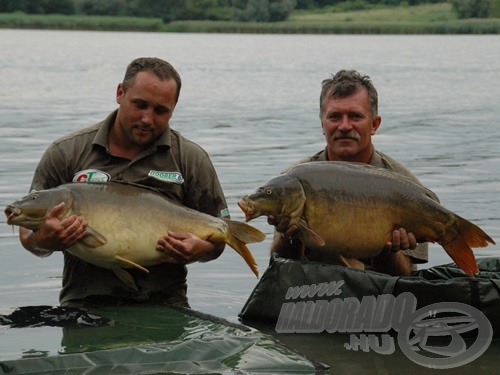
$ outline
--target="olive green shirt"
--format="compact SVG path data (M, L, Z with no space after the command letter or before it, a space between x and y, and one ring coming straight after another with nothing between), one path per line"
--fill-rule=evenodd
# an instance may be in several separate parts
M374 151L368 164L376 167L383 168L399 173L409 178L419 184L422 185L421 183L413 173L401 163L379 151L375 150ZM421 243L413 250L401 250L401 252L409 256L413 263L426 263L428 260L428 243ZM328 161L326 148L309 157L302 159L288 168L287 170L298 164L317 161ZM434 196L433 199L439 202L438 196Z
M168 128L149 147L133 160L113 156L109 151L108 135L118 112L114 110L104 121L62 137L51 144L42 157L36 169L31 187L32 190L49 189L68 182L82 182L124 181L149 187L168 197L189 207L214 216L228 216L227 204L216 173L207 153L198 145L188 140L172 129ZM149 267L149 273L136 269L127 269L133 276L139 291L134 291L117 278L112 271L92 265L80 260L69 253L64 251L64 267L60 301L62 305L70 301L88 298L98 298L109 296L109 299L122 299L140 302L161 303L173 303L187 306L186 287L187 270L185 266L168 264L163 264Z

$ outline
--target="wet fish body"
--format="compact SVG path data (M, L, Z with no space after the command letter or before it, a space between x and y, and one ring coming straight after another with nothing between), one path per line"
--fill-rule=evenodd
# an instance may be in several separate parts
M437 202L435 194L431 191L398 173L364 164L343 162L311 162L295 166L287 172L270 180L254 193L241 199L238 204L245 214L247 222L261 215L273 215L277 217L290 216L293 224L299 226L301 239L308 248L329 258L333 255L342 263L349 265L360 264L356 259L376 256L392 238L392 231L401 227L414 234L419 242L438 242L463 271L471 276L479 272L471 247L482 247L495 243L481 228L447 209Z
M126 184L114 183L69 183L55 188L32 193L6 207L7 223L11 225L18 225L34 230L38 229L50 209L61 202L65 202L66 206L61 218L74 214L84 217L89 223L87 230L91 233L66 251L87 262L114 271L117 276L129 286L136 288L133 278L124 268L135 267L147 272L147 267L161 263L166 254L156 250L157 241L168 231L177 232L188 232L214 243L223 242L235 249L245 260L254 274L258 275L256 262L245 244L263 241L265 237L263 233L248 224L216 217L190 209L166 198L152 190Z

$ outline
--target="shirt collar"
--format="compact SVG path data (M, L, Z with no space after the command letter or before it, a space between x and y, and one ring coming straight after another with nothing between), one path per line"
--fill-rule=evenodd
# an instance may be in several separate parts
M378 167L385 168L385 164L380 154L374 149L373 148L373 152L368 164ZM327 147L325 147L325 149L319 153L317 155L316 161L329 161L328 156Z
M377 152L376 152L374 148L372 155L368 164L369 164L376 167L382 168L386 168L382 158L380 154Z

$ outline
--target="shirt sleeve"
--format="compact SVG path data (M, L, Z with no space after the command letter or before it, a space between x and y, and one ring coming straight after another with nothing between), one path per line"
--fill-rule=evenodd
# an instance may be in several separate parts
M186 204L187 206L216 217L225 217L229 218L229 213L225 197L221 185L214 167L207 154L206 157L201 158L198 163L198 167L195 169L195 173L190 174L190 180L187 185Z
M68 170L65 161L65 157L57 145L54 143L47 148L39 162L35 170L33 179L31 184L30 191L48 189L58 186L64 183L69 182L68 177L65 172Z

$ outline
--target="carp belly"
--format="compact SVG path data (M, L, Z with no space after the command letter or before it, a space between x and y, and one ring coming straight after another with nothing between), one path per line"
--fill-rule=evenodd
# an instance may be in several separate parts
M306 247L324 255L329 252L351 258L367 258L375 256L381 252L385 245L392 237L392 231L397 224L395 219L387 214L387 210L382 205L364 207L348 204L339 204L334 206L322 205L328 209L309 210L304 214L309 227L323 239L325 243L322 247L305 235L303 239Z
M158 264L165 255L156 250L156 244L161 235L169 229L164 221L154 215L154 211L150 211L150 215L148 219L138 210L130 210L125 206L110 205L103 207L92 207L92 209L82 209L82 213L94 230L100 233L105 233L106 243L97 247L88 246L85 241L81 241L66 250L80 259L98 266L109 269L120 267L130 268L138 265L146 267Z

